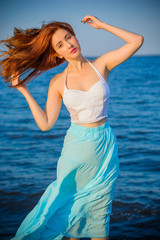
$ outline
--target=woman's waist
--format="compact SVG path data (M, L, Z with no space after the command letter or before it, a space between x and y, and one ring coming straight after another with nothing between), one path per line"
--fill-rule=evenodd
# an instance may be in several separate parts
M107 117L103 117L105 118L99 120L95 122L87 123L75 123L75 124L86 127L97 127L103 125L106 121L107 123Z
M105 120L104 118L102 122L102 120L94 123L96 125L92 126L94 125L91 126L91 122L90 124L86 124L85 126L81 124L77 123L71 122L71 125L67 132L69 133L69 132L74 134L75 135L80 136L80 134L82 135L86 134L90 134L87 136L91 136L93 133L93 135L110 128L110 126L107 118L107 121L105 116Z

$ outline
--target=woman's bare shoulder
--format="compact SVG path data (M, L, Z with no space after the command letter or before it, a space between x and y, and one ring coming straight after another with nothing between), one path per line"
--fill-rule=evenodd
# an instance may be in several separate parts
M57 90L60 94L61 95L62 95L64 82L65 72L66 69L63 69L65 70L61 72L54 75L51 79L49 84L49 88L53 88L52 87Z
M101 58L101 56L94 59L90 60L89 60L96 68L106 80L108 83L108 78L109 70L108 69Z
M93 60L90 61L94 64L95 62L95 65L100 66L103 68L106 68L104 69L108 70L106 67L106 65L103 59L103 55L98 57Z
M65 70L61 72L56 74L51 78L50 82L50 86L52 86L54 84L55 85L59 85L62 80L63 80L65 72Z

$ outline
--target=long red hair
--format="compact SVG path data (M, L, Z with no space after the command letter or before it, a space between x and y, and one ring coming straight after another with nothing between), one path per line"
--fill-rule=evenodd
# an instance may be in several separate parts
M63 22L54 21L47 24L42 24L42 27L40 29L36 28L24 30L19 28L14 28L14 34L12 37L5 40L1 40L0 43L1 45L3 42L8 49L1 54L0 57L5 56L5 58L0 61L0 71L1 69L0 75L3 77L4 83L9 83L13 80L11 78L12 74L17 74L21 76L27 73L29 74L19 83L15 86L10 85L7 87L15 87L25 82L26 83L34 79L39 75L44 72L61 64L66 61L64 58L59 58L55 55L56 53L52 46L51 41L53 35L57 30L61 28L66 30L70 32L71 34L75 36L75 32L69 23Z

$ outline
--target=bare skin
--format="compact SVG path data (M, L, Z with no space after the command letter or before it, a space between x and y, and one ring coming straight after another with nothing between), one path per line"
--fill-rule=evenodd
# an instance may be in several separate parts
M85 63L83 70L79 71L78 73L76 72L71 71L71 73L68 69L67 78L67 88L70 89L77 89L85 92L89 90L98 80L99 82L99 77L95 71L86 60ZM108 84L108 79L109 71L106 70L104 66L100 64L101 63L95 60L89 60L97 69L101 74ZM59 83L57 87L60 95L63 99L64 87L64 83L66 71L66 69L61 73L59 75L59 80L58 78ZM105 118L97 122L93 123L84 123L86 124L81 123L77 123L77 124L88 127L95 127L99 126L103 124L107 121L107 117L105 117ZM85 88L83 87L85 84ZM91 80L92 78L92 82Z
M81 49L78 41L76 37L70 34L67 30L63 29L58 29L54 34L52 40L52 47L55 49L57 56L65 58L68 62L68 89L81 89L86 92L99 78L89 64L81 54ZM106 53L94 60L94 64L105 79L107 80L109 72L116 66L123 62L130 57L139 49L143 42L143 36L116 27L100 21L100 20L93 16L88 15L81 21L86 22L96 29L100 29L108 31L126 41L126 44L120 48L110 52ZM44 110L43 111L28 90L27 86L24 84L16 88L24 95L28 103L34 118L37 124L42 131L47 131L51 129L55 123L59 115L61 107L64 88L64 72L55 75L51 80L49 85L47 102ZM85 124L79 124L91 127L95 127L100 125L104 123L107 119L104 119L98 122ZM15 85L20 81L19 77L13 74L12 79L13 79L12 84ZM75 47L77 48L77 52L71 55L71 50Z
M58 29L54 34L52 38L52 46L56 52L57 56L61 58L65 58L68 62L68 66L67 85L68 89L77 89L83 91L88 91L99 78L94 70L81 54L81 49L78 41L76 37L70 34L67 30L63 29ZM113 51L106 53L92 61L92 63L97 69L108 83L108 76L110 71L115 67L123 62L130 57L139 49L143 42L143 37L138 34L124 30L119 28L100 21L100 20L93 16L87 14L82 20L82 22L87 23L96 29L101 29L109 32L115 35L120 38L126 42L122 47ZM66 69L61 73L56 74L51 80L49 85L48 94L46 105L43 111L28 90L27 86L24 84L15 88L22 93L26 99L30 108L34 118L37 124L42 131L47 131L51 129L55 123L59 115L61 107L63 97L64 87L64 81ZM88 127L94 127L102 125L106 122L107 118L105 118L98 122L85 124L79 124ZM20 81L18 74L12 74L12 84L15 85ZM109 240L109 235L104 238L92 238L92 240ZM73 54L71 54L71 50L76 47L77 51ZM81 238L69 238L72 240ZM68 237L63 238L68 240Z

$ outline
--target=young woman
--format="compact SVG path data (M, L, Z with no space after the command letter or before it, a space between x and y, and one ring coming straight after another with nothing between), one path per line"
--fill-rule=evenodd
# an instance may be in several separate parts
M26 216L13 239L15 240L26 239L38 240L43 239L47 240L54 239L59 240L65 237L74 238L109 239L109 223L115 186L119 171L118 147L116 141L116 136L108 121L107 109L110 96L110 89L108 83L108 76L110 71L115 67L130 57L139 49L143 42L143 37L138 34L124 30L101 21L97 18L88 14L82 20L83 23L87 23L96 29L102 29L112 33L126 42L122 47L113 51L106 53L92 61L87 60L81 53L81 48L79 43L72 28L69 24L62 22L52 22L43 26L39 29L33 29L25 30L15 29L14 36L1 42L7 45L9 49L6 53L6 57L1 61L2 75L5 82L13 83L10 87L14 87L23 94L27 101L37 124L42 131L47 131L53 127L58 117L63 99L65 105L70 113L71 119L71 124L65 136L62 151L57 166L57 179L50 184L47 188L37 204L30 213ZM55 75L51 80L49 85L47 103L43 111L30 93L25 83L39 74L68 60L68 65L64 71ZM19 77L28 71L30 71L27 77L21 81Z

